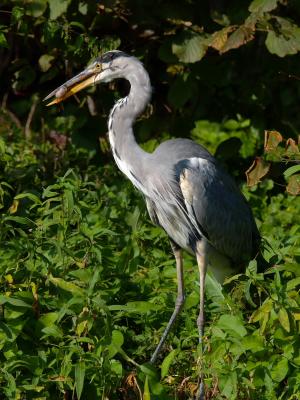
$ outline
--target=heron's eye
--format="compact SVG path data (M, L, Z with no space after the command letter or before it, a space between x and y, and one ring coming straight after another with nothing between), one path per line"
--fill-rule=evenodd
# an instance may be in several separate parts
M96 69L101 69L101 64L99 63L96 64Z

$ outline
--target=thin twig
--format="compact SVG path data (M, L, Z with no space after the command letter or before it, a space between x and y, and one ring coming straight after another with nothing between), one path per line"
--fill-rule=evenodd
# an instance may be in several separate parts
M20 120L19 120L15 114L8 109L7 108L7 103L8 93L6 92L3 97L1 106L2 110L3 113L9 116L10 119L14 122L17 127L21 129L22 127Z
M34 101L30 109L26 123L25 128L25 138L30 140L31 136L30 126L35 112L37 104L37 101Z

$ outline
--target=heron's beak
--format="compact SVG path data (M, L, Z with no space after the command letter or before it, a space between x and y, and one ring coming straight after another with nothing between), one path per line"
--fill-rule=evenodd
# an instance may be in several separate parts
M69 80L59 87L50 93L44 100L45 101L49 100L51 97L55 96L55 98L46 105L49 106L54 104L58 104L81 90L95 82L95 77L99 71L96 72L94 69L87 69L85 70Z

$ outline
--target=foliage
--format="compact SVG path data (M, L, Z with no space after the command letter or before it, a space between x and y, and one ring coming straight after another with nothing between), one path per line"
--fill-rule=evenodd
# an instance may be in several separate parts
M239 182L256 218L264 243L263 254L271 267L263 273L253 260L244 273L228 279L223 287L209 274L206 285L207 292L204 371L208 399L271 399L294 400L300 397L299 323L300 319L299 275L300 205L296 196L299 192L299 40L300 10L298 1L265 0L196 2L188 0L171 2L134 0L94 2L67 0L4 1L0 11L0 66L2 107L0 113L0 397L4 399L185 399L192 398L197 386L200 364L196 324L199 299L195 259L185 254L186 304L155 368L147 363L173 309L176 293L176 277L173 259L166 235L148 222L143 200L112 164L105 132L107 112L113 101L128 89L120 82L105 87L88 89L79 99L66 101L65 110L44 108L41 99L101 52L119 47L141 58L150 72L154 88L152 105L136 124L136 134L145 149L151 152L161 141L173 136L188 136L206 146ZM246 169L249 187L242 184Z

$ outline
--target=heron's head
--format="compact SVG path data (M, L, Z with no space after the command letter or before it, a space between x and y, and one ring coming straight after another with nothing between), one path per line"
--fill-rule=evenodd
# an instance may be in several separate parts
M48 106L59 103L83 89L89 86L102 82L109 82L117 78L121 78L130 75L132 69L136 63L140 64L137 59L121 51L116 50L105 53L92 62L86 69L60 86L49 94L44 100L48 100L53 97L55 98L46 105Z

